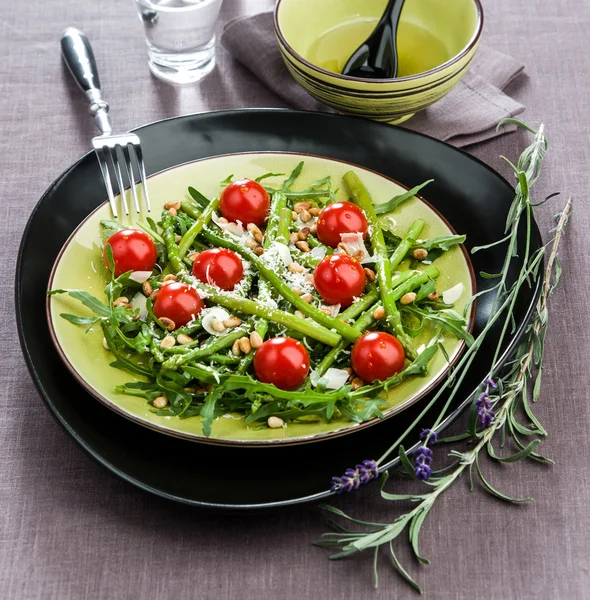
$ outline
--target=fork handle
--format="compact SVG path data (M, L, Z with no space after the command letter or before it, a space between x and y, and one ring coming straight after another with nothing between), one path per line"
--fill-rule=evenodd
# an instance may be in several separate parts
M90 113L94 116L97 127L103 135L109 135L113 132L109 112L109 106L102 98L97 67L93 51L89 41L85 34L76 28L70 27L65 30L61 39L61 47L63 59L79 87L84 91L90 102Z

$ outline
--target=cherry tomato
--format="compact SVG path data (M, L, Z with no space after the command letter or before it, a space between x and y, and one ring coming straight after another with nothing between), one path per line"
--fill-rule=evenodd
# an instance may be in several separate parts
M314 273L314 285L318 292L328 304L339 304L344 308L351 305L354 298L360 296L365 288L366 276L362 266L357 260L346 254L334 254L324 258L316 267Z
M165 317L172 320L175 324L177 328L186 324L190 321L197 317L204 307L203 301L196 290L185 283L175 282L162 287L159 291L153 308L155 316L159 318Z
M405 352L400 342L390 334L383 332L368 332L362 336L355 342L351 354L352 367L357 375L365 381L370 382L377 380L383 381L401 371L404 366Z
M150 271L154 268L157 258L157 251L154 243L151 237L146 233L142 231L130 229L124 229L116 232L108 239L103 250L103 256L105 264L110 268L107 258L106 249L107 244L111 246L115 267L115 276L117 277L128 271Z
M357 206L348 202L337 202L329 205L324 208L319 215L317 223L317 236L321 242L335 249L341 241L340 233L352 233L359 232L363 234L363 238L366 238L368 227L368 222L362 210Z
M293 390L299 387L304 381L308 374L310 365L309 357L306 349L299 341L288 337L277 337L265 341L256 351L253 363L256 375L260 381L272 384L283 390Z
M201 252L193 263L192 274L204 283L213 284L225 291L231 291L241 281L243 274L243 264L239 256L234 252L230 250L221 248L216 248Z
M252 223L259 225L263 224L267 217L270 205L270 200L269 195L261 184L249 179L241 179L228 185L221 194L219 206L220 211L224 217L230 221L240 221L245 224Z

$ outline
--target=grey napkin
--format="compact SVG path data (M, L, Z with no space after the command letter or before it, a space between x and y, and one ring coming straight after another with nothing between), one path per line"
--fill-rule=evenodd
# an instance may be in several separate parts
M497 133L496 128L501 119L518 116L525 110L524 106L501 91L524 72L524 65L513 58L481 45L469 71L455 89L438 102L413 117L401 126L435 137L460 147L484 141L514 130L514 125L504 125ZM251 16L236 18L225 25L221 38L221 43L233 57L245 66L270 89L291 106L300 109L333 112L331 108L314 99L292 78L284 64L274 34L272 12L266 12Z

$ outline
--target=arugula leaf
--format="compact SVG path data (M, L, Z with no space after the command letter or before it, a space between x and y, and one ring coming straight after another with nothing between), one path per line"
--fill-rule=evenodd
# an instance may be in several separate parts
M431 179L415 187L400 195L394 197L390 200L386 202L374 205L375 213L378 215L386 214L395 210L404 202L412 198L422 190L426 186L435 180Z
M47 292L48 295L67 294L71 297L81 302L85 306L101 317L110 317L112 313L112 309L103 303L94 296L83 290L74 290L58 289Z
M100 317L88 317L78 316L71 314L65 313L61 313L60 316L65 319L74 324L81 325L91 325L95 323L100 320Z

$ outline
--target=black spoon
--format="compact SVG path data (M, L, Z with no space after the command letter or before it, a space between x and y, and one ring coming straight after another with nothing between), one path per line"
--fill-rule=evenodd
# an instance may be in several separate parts
M342 72L343 75L373 79L388 79L397 77L398 65L397 46L396 39L399 20L405 0L390 0L377 26L367 40L355 51L347 62Z

